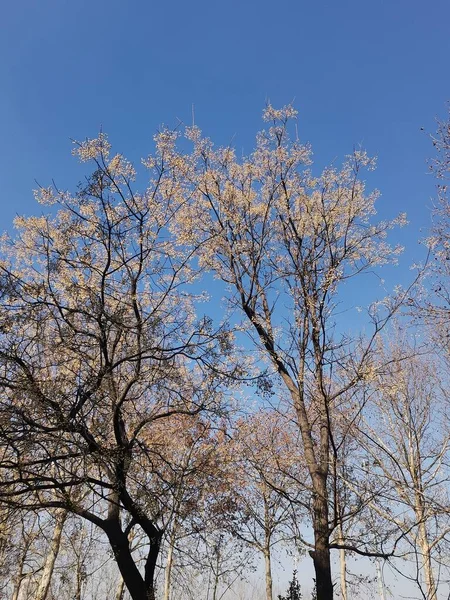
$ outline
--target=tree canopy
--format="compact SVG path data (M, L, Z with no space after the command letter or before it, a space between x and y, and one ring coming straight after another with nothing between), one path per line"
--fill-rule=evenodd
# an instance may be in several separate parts
M448 568L448 434L448 386L441 359L429 345L413 343L419 323L448 353L448 194L443 183L429 247L434 261L423 270L423 284L431 293L426 301L401 287L370 299L361 326L342 317L345 310L355 310L355 298L345 291L364 287L368 277L395 263L403 248L391 241L396 228L407 224L403 213L385 221L377 218L378 191L370 191L361 177L376 164L362 149L354 150L341 165L315 174L310 146L301 142L291 124L297 114L290 105L278 110L268 104L263 115L267 127L257 135L254 152L239 159L233 147L217 147L194 126L156 134L154 153L142 160L148 182L139 193L135 167L120 154L113 155L106 134L75 144L73 154L93 168L74 194L54 186L38 188L34 196L44 206L41 216L15 218L15 233L2 235L0 251L0 559L9 571L15 567L6 561L7 547L16 547L19 566L10 589L14 600L24 591L40 600L47 598L63 546L76 564L75 596L81 600L87 560L78 539L89 534L92 545L106 543L120 575L115 593L118 600L126 593L134 600L154 600L162 587L167 600L178 584L186 589L207 588L208 599L218 600L250 566L254 551L264 557L266 599L273 600L272 557L275 547L309 553L314 565L317 600L331 600L335 596L331 552L339 549L341 596L347 600L348 556L416 561L416 582L427 600L437 600L441 573ZM448 174L448 124L441 124L435 144L441 153L434 166L442 182ZM288 598L301 597L295 571ZM7 523L23 523L20 535L11 533ZM39 518L45 523L45 539L39 537ZM164 568L164 585L157 580Z

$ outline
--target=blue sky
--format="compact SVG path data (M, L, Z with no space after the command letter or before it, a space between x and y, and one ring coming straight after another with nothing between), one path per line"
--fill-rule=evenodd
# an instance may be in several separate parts
M110 136L116 150L136 160L150 151L153 133L161 122L174 126L178 118L190 123L192 103L195 107L196 123L219 144L235 139L236 146L250 152L256 131L261 127L261 110L268 99L276 106L293 101L299 112L299 136L313 144L317 165L339 160L358 143L379 157L379 167L369 182L383 191L379 209L383 217L406 210L412 224L398 236L407 247L404 266L421 256L416 241L427 224L435 184L427 171L426 160L433 148L422 128L432 133L436 115L444 116L450 93L448 70L450 54L450 5L447 0L339 1L269 0L220 2L202 0L154 2L141 0L23 0L3 3L0 30L0 185L1 193L0 230L7 229L16 213L40 212L31 194L35 179L47 186L53 177L60 186L73 188L84 173L71 156L70 138L94 137L101 126Z
M369 181L383 192L378 209L384 218L406 211L412 224L397 237L407 248L396 276L405 283L410 277L408 265L423 256L416 240L425 235L435 183L427 171L426 159L433 153L427 134L435 129L435 116L446 116L446 101L450 99L450 3L446 0L276 0L223 0L168 0L157 2L138 0L5 0L0 9L0 231L10 227L14 215L41 211L31 195L36 181L47 186L53 177L60 187L74 188L84 171L71 156L70 138L94 137L101 126L109 135L115 149L136 160L151 150L153 133L161 122L174 126L179 118L190 123L193 104L198 125L220 145L234 138L236 146L250 152L256 131L261 127L261 112L268 99L276 106L293 101L299 112L299 135L304 140L312 143L318 166L340 159L360 142L371 154L378 156L378 169Z

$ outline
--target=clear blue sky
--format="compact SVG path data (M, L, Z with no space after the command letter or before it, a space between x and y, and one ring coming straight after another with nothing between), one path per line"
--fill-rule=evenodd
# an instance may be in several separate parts
M449 61L450 57L450 3L446 0L311 1L299 0L258 1L170 0L155 2L140 0L11 0L2 4L0 46L0 181L1 197L0 230L8 228L15 213L38 211L31 194L35 179L45 186L54 178L61 187L74 187L82 172L71 155L70 139L94 136L102 125L117 150L135 159L149 152L154 131L160 123L175 124L177 118L190 122L193 103L198 125L221 144L234 137L237 147L250 151L255 133L261 126L260 115L267 98L276 106L293 100L299 111L299 136L311 142L319 165L341 157L359 143L379 158L379 168L370 183L383 191L379 210L384 217L406 209L412 225L399 239L408 245L407 259L415 259L420 226L427 226L434 183L428 174L425 160L432 152L431 144L421 127L433 132L435 115L445 115L445 103L450 97Z
M171 126L179 118L190 123L192 103L195 107L196 121L218 143L227 143L233 136L238 147L250 152L256 131L262 126L260 115L267 99L278 106L293 101L299 111L299 132L302 139L312 143L319 166L341 158L359 143L379 158L379 167L369 182L383 191L379 209L384 218L406 210L412 223L398 238L408 247L401 268L405 281L409 277L408 264L420 256L417 241L421 227L427 227L434 183L427 173L426 159L433 149L421 126L432 133L436 115L445 116L445 103L450 97L450 0L221 0L17 0L4 0L0 12L0 231L9 227L14 215L40 211L31 194L35 179L47 186L53 177L60 187L74 187L83 172L71 156L70 138L93 137L102 125L117 150L136 160L150 151L154 131L162 121Z

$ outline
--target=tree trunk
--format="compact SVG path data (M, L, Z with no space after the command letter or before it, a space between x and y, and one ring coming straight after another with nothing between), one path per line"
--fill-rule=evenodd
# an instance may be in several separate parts
M18 567L16 576L14 578L14 585L11 600L19 600L21 591L22 585L27 576L24 572L24 568L30 544L30 539L26 539L18 563Z
M104 529L108 538L118 567L132 600L155 600L154 571L158 554L159 546L155 545L154 540L150 540L150 548L145 570L146 570L146 576L145 581L137 567L132 555L128 538L122 530L119 522L112 519Z
M23 570L23 564L19 564L19 567L17 575L14 579L14 585L11 600L18 600L21 587L23 579L24 579Z
M376 565L377 577L379 584L380 600L385 600L384 587L384 586L380 565L380 561L376 559Z
M313 509L312 522L314 534L314 550L309 553L313 559L316 578L316 586L317 600L333 600L333 587L331 569L329 513L327 483L329 471L329 428L327 408L327 398L323 397L320 408L321 414L320 440L315 449L312 432L312 427L309 421L305 403L299 390L286 372L280 372L291 394L296 411L303 444L304 455L312 483L312 498ZM317 364L320 364L320 350L317 360ZM315 347L321 344L316 341ZM322 378L319 372L318 381Z
M15 579L11 600L19 600L19 595L23 579L22 575Z
M24 585L21 586L17 600L30 600L32 597L32 592L30 589L30 582L31 584L29 577L28 577L24 579Z
M425 501L424 490L422 475L422 463L420 451L415 438L413 424L411 424L408 434L409 442L409 458L408 465L415 491L414 500L415 505L414 508L417 523L419 523L417 541L420 549L427 595L425 600L437 600L437 589L433 571L431 556L431 548L427 528L427 509Z
M266 495L264 493L264 513L265 535L264 555L265 563L265 574L266 596L266 600L273 600L273 587L271 567L271 548L270 544L271 540L270 517Z
M313 513L313 524L315 544L314 550L310 551L314 564L316 579L317 600L333 600L333 588L331 568L330 547L330 535L328 515L328 496L326 486L326 475L315 475L314 482Z
M340 555L340 574L341 590L342 600L347 600L348 598L347 592L346 575L346 553L344 549L340 549L339 553Z
M125 590L125 583L123 577L120 577L115 596L115 600L123 600L123 598Z
M85 572L84 574L83 567L84 567L82 559L78 556L77 562L76 585L75 595L74 600L81 600L82 598L82 590L84 578Z
M317 600L333 600L333 587L331 573L330 551L327 538L316 532L315 535L315 549L311 553L314 563L316 579L316 584Z
M218 589L219 585L220 561L220 549L218 546L216 549L216 567L214 571L214 580L213 593L212 600L217 600Z
M270 549L266 548L264 552L265 564L265 574L266 596L266 600L273 600L273 586L271 568L271 556Z
M145 565L145 577L144 581L146 586L148 597L149 600L155 600L155 586L154 582L155 578L155 571L160 549L162 534L157 534L159 535L154 534L150 539L150 546L149 551Z
M163 600L170 600L171 576L172 569L173 563L173 553L175 541L176 533L176 524L174 524L170 536L169 541L165 572L165 578L164 593Z
M347 593L346 570L346 552L343 548L339 550L340 566L340 574L341 592L342 600L347 600L348 596ZM339 522L338 529L338 541L340 544L344 544L344 537L343 533L342 522Z
M217 596L219 583L219 577L218 573L215 573L214 576L214 580L213 593L212 600L217 600Z
M59 552L63 528L68 513L63 509L58 509L55 514L55 524L52 537L44 563L42 573L36 593L35 600L45 600L48 594L55 563Z
M419 532L418 541L422 557L424 572L425 583L427 591L427 600L437 600L437 589L432 565L430 544L429 544L426 524L423 519L419 526Z

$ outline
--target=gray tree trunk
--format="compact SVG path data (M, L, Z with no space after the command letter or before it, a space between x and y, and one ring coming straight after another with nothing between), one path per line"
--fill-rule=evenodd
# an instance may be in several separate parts
M35 600L46 600L50 585L55 563L59 552L63 528L67 515L66 509L58 509L55 514L55 524L52 537L44 563L41 576L36 593Z

